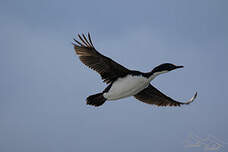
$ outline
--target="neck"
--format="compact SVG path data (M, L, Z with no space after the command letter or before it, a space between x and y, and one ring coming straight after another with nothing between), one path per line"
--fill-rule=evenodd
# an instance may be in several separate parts
M146 72L146 77L148 77L149 81L151 81L156 77L161 74L169 72L168 71L154 72L152 71L147 73Z

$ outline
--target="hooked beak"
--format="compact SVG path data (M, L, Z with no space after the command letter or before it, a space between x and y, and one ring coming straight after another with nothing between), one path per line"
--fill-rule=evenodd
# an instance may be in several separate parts
M184 68L184 66L176 66L175 69L180 68Z

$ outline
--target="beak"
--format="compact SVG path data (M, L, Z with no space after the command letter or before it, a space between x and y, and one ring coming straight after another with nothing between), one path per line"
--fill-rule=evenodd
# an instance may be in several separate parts
M184 68L184 66L176 66L176 70L178 68Z

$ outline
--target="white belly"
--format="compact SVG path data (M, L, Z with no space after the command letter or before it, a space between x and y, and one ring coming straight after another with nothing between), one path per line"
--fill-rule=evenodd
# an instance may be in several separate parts
M141 91L148 86L150 82L147 78L140 76L133 76L129 75L123 78L120 78L112 84L112 86L109 90L108 92L103 94L106 99L109 100L115 100L130 96L132 96L136 94Z

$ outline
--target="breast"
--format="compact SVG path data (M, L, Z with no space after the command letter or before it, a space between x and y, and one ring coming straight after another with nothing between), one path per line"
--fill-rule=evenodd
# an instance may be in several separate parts
M117 79L112 85L108 92L104 93L104 97L108 100L115 100L130 96L132 96L136 94L141 91L149 85L149 83L148 79L140 75L140 76L127 75L129 76L125 76L127 77Z

